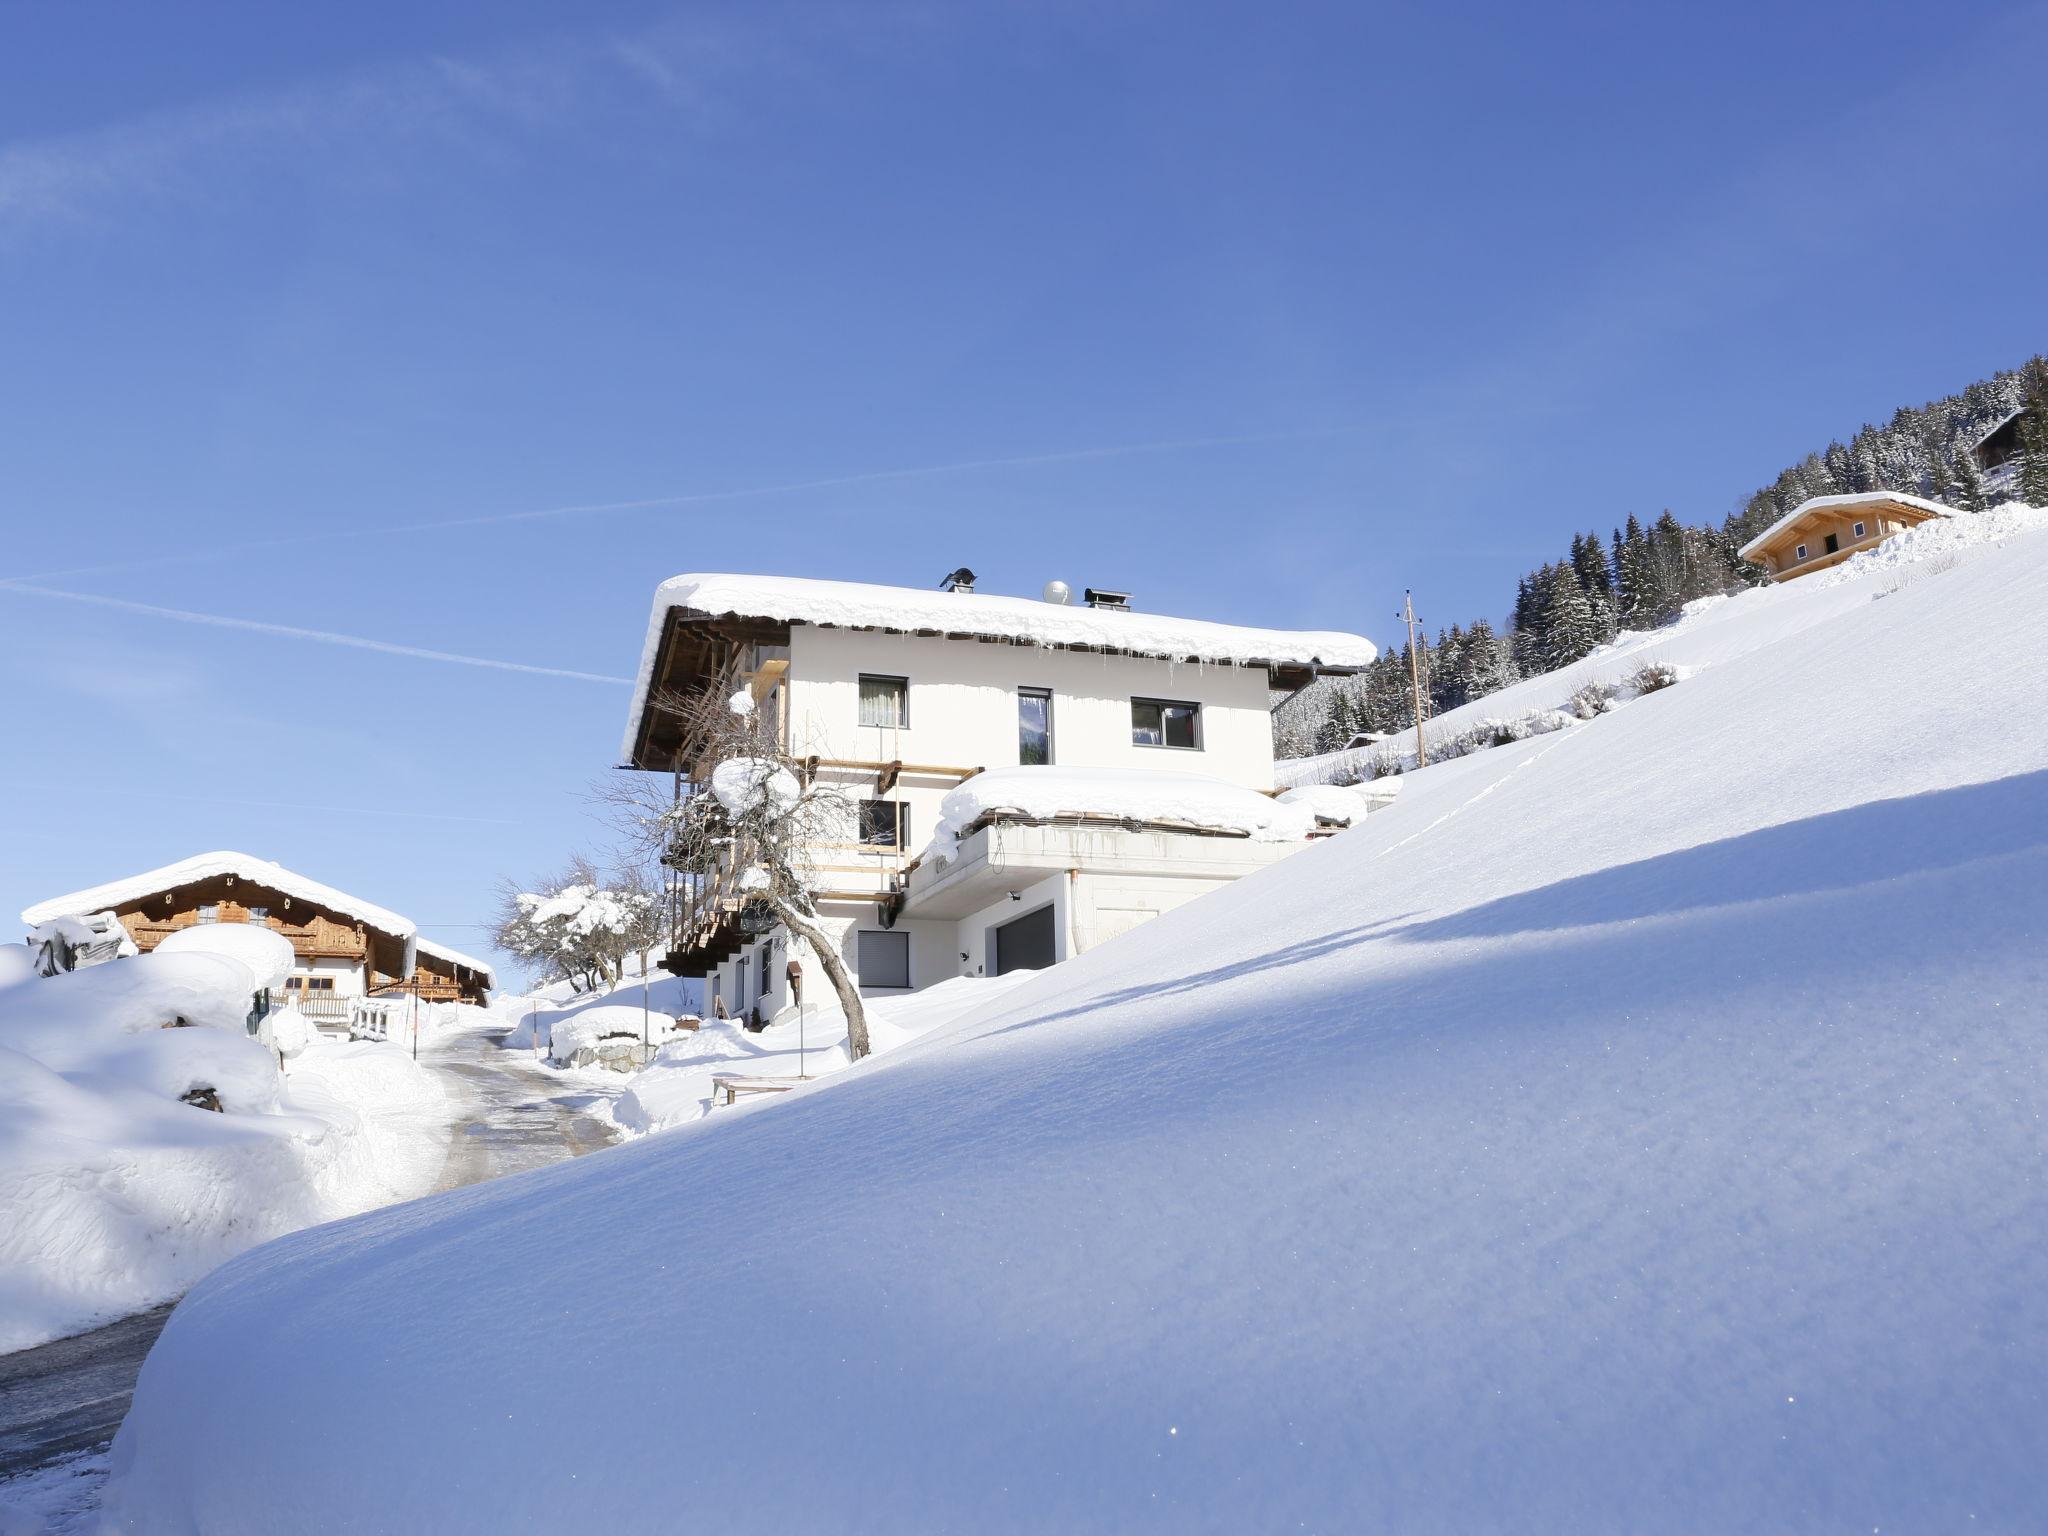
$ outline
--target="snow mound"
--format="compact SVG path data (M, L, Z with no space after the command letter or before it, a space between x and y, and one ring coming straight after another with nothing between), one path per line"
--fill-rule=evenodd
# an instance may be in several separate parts
M807 1005L801 1020L796 1009L785 1009L764 1030L750 1034L736 1021L705 1020L697 1032L679 1035L631 1080L609 1111L612 1122L628 1134L645 1135L697 1121L712 1112L713 1075L729 1072L768 1077L826 1077L850 1065L845 1017L836 1003ZM986 1004L1029 979L1029 972L1013 972L998 978L956 977L904 997L864 1000L872 1057L887 1054ZM782 1102L766 1097L747 1101L750 1106Z
M411 1528L667 1530L688 1510L738 1532L866 1529L1097 1532L1266 1531L2031 1530L2040 1524L2040 1446L2048 1440L2048 1065L2048 536L2033 534L1875 601L1849 587L1726 602L1705 622L1765 629L1683 684L1600 720L1419 772L1388 811L1036 977L930 1035L757 1111L725 1114L553 1168L284 1239L224 1266L181 1305L148 1361L114 1451L107 1514L130 1532ZM504 1322L540 1298L568 1298L579 1334L609 1347L545 1348ZM308 1456L295 1426L347 1424L348 1456Z
M381 1069L375 1092L352 1092L347 1071L324 1093L318 1084L335 1076L312 1041L299 1045L288 1081L270 1050L246 1033L254 980L242 961L217 954L159 951L0 989L0 1352L27 1347L174 1296L220 1262L269 1237L429 1189L440 1159L408 1146L409 1166L396 1169L379 1119L397 1097L393 1069ZM195 1090L208 1090L221 1113L180 1101ZM398 1080L425 1075L395 1050Z
M1332 785L1313 784L1286 789L1275 798L1280 805L1305 808L1317 823L1343 827L1363 818L1370 808L1370 802L1352 788Z
M261 988L282 990L295 962L293 944L283 935L262 925L247 923L216 923L195 925L170 934L155 947L155 954L215 954L239 961L252 976L252 991Z
M942 798L934 834L923 855L944 863L957 856L959 840L985 818L1039 822L1076 818L1132 821L1199 832L1242 835L1261 842L1299 841L1314 828L1314 814L1304 805L1288 804L1209 775L1164 770L1022 766L991 769L964 781Z

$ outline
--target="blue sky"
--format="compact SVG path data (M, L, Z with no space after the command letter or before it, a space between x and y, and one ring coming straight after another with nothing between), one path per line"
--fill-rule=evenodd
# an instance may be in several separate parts
M1633 511L1717 518L1789 460L2048 345L2038 254L2048 236L2048 139L2035 130L2048 6L1648 6L1340 6L150 6L0 6L0 574L78 597L0 588L0 668L11 704L0 740L0 909L211 847L243 847L417 916L434 938L478 948L496 884L607 842L583 795L613 755L649 598L658 579L688 569L768 570L924 585L966 562L995 590L1031 592L1050 576L1127 588L1155 611L1387 635L1404 586L1432 626L1505 611L1518 572ZM184 621L90 598L364 637L396 652ZM406 647L554 671L516 671L400 652Z

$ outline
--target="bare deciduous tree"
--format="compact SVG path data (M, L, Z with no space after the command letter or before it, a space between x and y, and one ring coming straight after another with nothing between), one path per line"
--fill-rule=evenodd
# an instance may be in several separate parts
M636 848L653 852L684 881L685 893L702 903L759 902L812 952L835 993L846 1018L850 1056L857 1061L871 1051L859 988L817 910L813 848L852 839L858 808L842 790L813 782L778 740L774 722L756 708L735 674L727 684L687 695L665 694L659 702L681 721L690 769L678 795L654 776L616 776L596 788L616 824Z

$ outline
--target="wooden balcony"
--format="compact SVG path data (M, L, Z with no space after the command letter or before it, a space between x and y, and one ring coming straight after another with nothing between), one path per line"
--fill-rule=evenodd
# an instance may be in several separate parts
M316 915L303 925L290 927L274 917L257 921L290 941L296 958L365 960L369 947L363 931ZM122 919L139 949L148 952L175 932L201 925L196 913L186 912L157 923L132 916ZM220 920L225 923L246 923L252 920L237 907L224 912Z

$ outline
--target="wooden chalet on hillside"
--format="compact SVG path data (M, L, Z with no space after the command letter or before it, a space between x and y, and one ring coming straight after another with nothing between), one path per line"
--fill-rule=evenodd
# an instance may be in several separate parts
M1955 508L1895 490L1818 497L1806 500L1742 547L1740 557L1765 566L1776 580L1785 581L1830 568L1909 527L1934 519L1960 516Z

